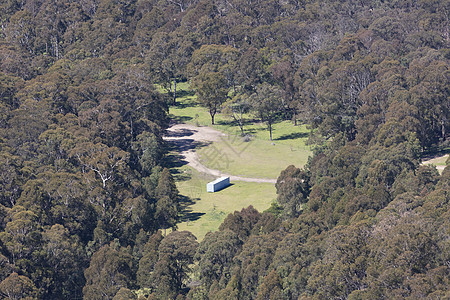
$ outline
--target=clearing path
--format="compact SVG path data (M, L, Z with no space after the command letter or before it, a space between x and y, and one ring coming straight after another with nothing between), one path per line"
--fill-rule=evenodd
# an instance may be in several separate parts
M436 166L437 170L438 170L441 172L445 169L446 165L444 165L449 156L449 154L445 154L445 155L439 157L435 157L430 159L427 159L423 161L422 162L423 165L427 165L431 164Z
M224 173L219 170L211 169L201 163L195 150L205 144L220 140L220 137L226 136L226 134L209 127L199 127L187 124L176 124L167 129L167 134L163 139L174 144L179 149L180 153L188 163L188 165L200 172L212 175L217 177L224 176L229 176L231 180L248 182L267 183L276 183L276 179L242 177Z

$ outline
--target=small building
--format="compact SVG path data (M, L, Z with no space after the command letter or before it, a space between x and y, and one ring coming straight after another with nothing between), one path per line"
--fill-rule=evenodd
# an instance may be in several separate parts
M207 192L215 192L220 190L230 185L230 177L221 177L211 182L207 183Z

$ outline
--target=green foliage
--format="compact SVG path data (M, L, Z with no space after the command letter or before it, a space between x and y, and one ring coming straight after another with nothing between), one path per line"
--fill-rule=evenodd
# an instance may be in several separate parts
M207 73L202 73L195 78L194 83L194 88L198 94L198 98L201 104L207 108L210 114L211 118L211 124L214 125L214 118L216 114L219 110L221 106L226 100L228 92L226 88L226 81L225 77L221 74L217 72L211 72Z
M272 126L276 121L283 107L282 97L282 93L280 89L274 86L272 86L266 83L257 86L256 93L252 95L251 100L251 104L253 109L261 120L267 124L269 132L269 138L272 142Z
M158 261L155 266L151 278L155 290L155 294L163 298L174 298L178 295L188 278L192 263L194 262L194 257L198 244L194 235L187 231L174 231L165 237L161 242L158 249L159 255Z
M35 286L31 280L25 276L19 275L17 273L13 272L6 278L0 283L0 290L6 299L36 299L37 294L37 290Z
M152 173L152 169L157 166L163 157L164 153L163 141L154 134L148 132L144 132L137 136L136 141L133 145L137 153L138 159L142 174L147 176Z
M250 299L345 298L349 299L448 298L449 167L440 176L434 167L420 166L421 152L447 148L449 132L448 5L446 1L225 1L176 1L150 0L128 1L28 1L4 0L0 5L0 252L0 297L8 299L63 299L72 298L134 299L134 289L149 287L149 298ZM238 160L229 166L237 174L257 173L262 177L276 177L280 163L300 165L306 160L302 129L293 129L289 122L306 124L326 142L318 148L303 171L291 166L281 173L277 185L279 206L262 215L250 207L227 217L218 232L209 234L198 250L194 236L176 231L163 238L154 232L176 226L181 201L170 171L162 135L169 124L168 103L190 112L193 122L207 124L205 113L188 101L176 102L178 95L194 94L186 89L176 90L191 83L199 102L207 109L213 125L230 130L229 121L219 114L222 108L240 126L240 132L262 136L248 109L268 125L270 141L274 127L278 145L271 151L259 140L260 149L245 152L240 159L248 161L243 172ZM254 185L240 185L241 196L217 209L207 209L215 227L236 202L265 203L274 196L249 195ZM157 83L169 93L169 98L153 89ZM197 273L201 284L189 293L189 281L194 287ZM270 171L255 165L265 159ZM199 272L191 272L195 254ZM302 157L292 149L302 149ZM259 188L260 194L270 187Z
M199 274L199 278L205 286L210 286L215 281L219 281L223 275L230 273L233 259L236 254L240 251L240 247L242 243L237 234L229 229L208 233L198 247L195 257L198 261Z
M126 300L137 299L136 294L132 291L126 288L122 287L112 299L115 300Z
M80 292L84 285L85 280L82 271L87 266L87 258L81 243L77 241L75 236L71 236L68 230L61 225L54 225L43 233L42 237L44 245L43 249L46 254L45 260L49 265L48 271L55 280L48 289L52 292L48 296L57 299L62 299L76 295L82 296Z
M90 265L85 271L86 284L83 289L83 297L91 299L113 299L114 297L122 287L131 287L133 284L133 273L132 258L126 249L119 247L113 243L106 245L99 249L91 258Z
M174 180L168 169L164 168L160 175L158 183L155 190L157 201L156 203L155 218L161 228L165 228L174 227L177 221L178 213L179 209L178 208L178 191L175 184Z
M273 269L264 279L263 283L261 284L256 298L257 300L270 299L283 299L283 289L281 281L279 277Z
M155 265L158 261L158 249L163 237L159 231L151 236L146 244L145 244L141 259L139 261L139 267L137 273L137 282L140 287L145 288L149 288L153 287L152 281L150 276L154 269Z
M307 174L294 166L290 165L284 170L281 173L277 180L276 187L278 196L277 201L283 208L283 213L284 217L288 218L297 217L302 209L302 204L306 203L310 188L308 183L309 179Z
M250 104L248 99L246 95L239 94L229 100L224 104L224 108L223 113L231 116L235 122L239 125L241 132L241 136L245 136L244 131L245 115L249 112L250 108Z
M253 206L246 207L248 208L243 208L240 212L236 211L232 214L228 215L221 225L219 229L224 230L228 229L236 233L241 240L246 240L250 234L252 228L258 221L261 215Z

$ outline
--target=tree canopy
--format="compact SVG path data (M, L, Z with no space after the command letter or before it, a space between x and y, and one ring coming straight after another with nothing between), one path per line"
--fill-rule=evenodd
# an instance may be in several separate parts
M390 299L449 298L449 167L439 174L434 167L420 165L420 157L437 149L448 151L450 129L448 1L403 1L151 0L71 0L61 1L9 0L0 2L0 299L114 299L137 298L137 290L144 291L140 298L159 299ZM253 116L268 126L270 140L274 122L285 120L308 125L317 142L314 153L305 167L288 166L278 177L276 201L268 212L257 212L252 206L228 215L218 231L207 235L199 244L191 233L176 231L181 199L172 175L163 136L169 124L169 105L176 105L177 84L181 82L188 82L197 96L196 101L208 109L213 125L216 114L223 112L236 120L245 135L244 117Z

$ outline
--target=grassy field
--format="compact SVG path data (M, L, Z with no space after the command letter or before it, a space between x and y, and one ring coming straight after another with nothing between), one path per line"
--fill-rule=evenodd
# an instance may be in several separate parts
M431 159L426 159L425 161L421 162L426 165L435 165L440 174L442 174L446 166L446 162L447 162L449 156L448 152L450 152L449 149L445 149L443 152L443 153L447 152L447 154L441 155Z
M251 135L250 142L244 142L240 135L240 128L232 122L229 116L217 114L215 118L215 125L211 125L210 116L206 109L197 104L195 97L192 93L187 92L187 83L179 84L182 96L177 101L178 105L170 108L170 113L172 118L181 122L193 124L199 126L209 126L221 131L229 133L230 136L201 149L198 153L203 164L213 169L218 169L229 174L260 178L276 178L282 170L291 164L298 166L303 166L311 154L310 147L304 145L310 133L305 125L295 126L289 121L280 122L273 125L273 141L269 142L269 134L266 125L255 121L252 115L246 115L248 122L244 127L245 133Z
M273 125L273 142L269 142L269 133L265 125L257 122L252 115L247 115L248 121L244 128L245 132L251 135L250 141L245 143L239 135L241 130L231 120L229 116L217 114L215 118L216 125L211 126L210 116L206 109L197 104L195 95L189 91L187 83L179 83L178 87L180 96L177 100L177 105L170 108L171 118L179 122L193 124L199 126L209 126L221 131L229 133L230 136L201 149L198 153L202 163L211 168L220 170L229 174L260 178L277 178L281 171L291 164L302 167L311 153L309 147L305 145L309 132L305 126L294 126L292 122L284 121ZM177 182L177 186L183 198L181 221L178 225L178 230L189 230L201 241L207 232L216 230L228 214L251 205L261 212L269 208L271 204L276 198L276 190L274 184L262 183L232 182L231 186L219 192L211 193L206 193L206 183L216 178L201 173L183 164L173 169Z
M196 102L196 97L193 92L189 91L187 83L178 83L181 97L177 98L177 105L170 108L170 113L172 118L180 122L192 124L199 126L209 126L228 133L238 135L240 134L240 129L233 121L231 117L218 113L215 117L215 125L211 125L211 118L208 111ZM275 143L290 144L295 144L294 141L300 139L307 139L309 132L305 126L293 126L292 122L286 121L273 124L273 138ZM255 139L269 140L269 132L265 124L259 123L252 114L245 115L246 123L243 128L246 134L253 135Z
M177 187L183 196L182 209L182 222L178 224L178 230L186 230L190 231L201 241L207 232L217 230L227 215L250 205L251 205L261 212L268 208L272 202L276 199L276 191L273 184L261 183L233 182L232 185L216 193L206 193L206 184L214 178L198 172L188 166L184 166L177 169L178 173Z
M303 146L292 146L284 144L277 144L273 145L268 141L260 140L256 139L249 142L243 142L241 137L224 138L221 142L216 142L198 151L200 161L205 165L213 169L218 169L226 173L239 176L259 178L277 178L282 170L291 164L298 166L303 166L307 161L310 151Z
M446 155L432 159L427 162L430 164L432 164L436 166L446 166L446 162L449 156L447 153Z

